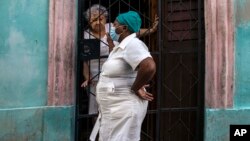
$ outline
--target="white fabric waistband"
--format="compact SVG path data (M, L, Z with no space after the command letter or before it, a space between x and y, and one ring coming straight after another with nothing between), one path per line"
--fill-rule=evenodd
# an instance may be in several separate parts
M120 77L116 78L118 77L112 78L113 77L108 77L100 76L99 81L101 83L108 83L112 82L116 88L118 88L131 87L134 82L135 78L131 77L124 78Z
M96 92L100 94L104 93L115 94L133 94L133 90L132 92L131 88L116 88L104 87L102 88L97 88Z

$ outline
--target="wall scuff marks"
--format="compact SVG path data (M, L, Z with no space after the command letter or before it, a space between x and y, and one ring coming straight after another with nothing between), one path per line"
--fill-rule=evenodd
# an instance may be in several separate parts
M206 107L211 108L224 108L233 106L233 94L234 72L234 27L233 22L234 24L233 15L234 11L233 10L233 0L205 0L205 16L206 38L206 55L205 78L205 93Z
M72 105L74 98L75 78L74 80L75 74L75 45L76 21L75 17L76 5L76 0L50 0L49 11L49 53L48 66L49 64L48 73L48 105Z

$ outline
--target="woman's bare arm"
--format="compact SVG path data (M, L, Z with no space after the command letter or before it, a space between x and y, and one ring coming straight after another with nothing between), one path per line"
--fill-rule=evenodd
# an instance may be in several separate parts
M90 77L90 72L88 62L84 61L83 64L83 75L85 80L81 85L81 87L86 87L88 85Z
M153 98L152 94L149 93L144 90L144 86L152 79L156 71L156 65L153 59L149 57L143 60L142 60L138 67L139 67L138 69L137 76L134 83L133 84L131 88L131 90L135 92L140 98L151 101Z
M140 31L136 33L136 34L138 38L146 36L155 32L157 29L159 22L159 18L156 14L155 17L153 25L151 28L144 28L140 29Z

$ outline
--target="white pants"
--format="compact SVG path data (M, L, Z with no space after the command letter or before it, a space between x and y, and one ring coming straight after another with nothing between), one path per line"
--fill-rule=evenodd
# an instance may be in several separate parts
M92 132L90 139L91 141L95 141L95 135L99 130L99 141L139 141L140 139L141 126L146 114L147 109L148 101L143 100L141 99L130 91L130 88L114 88L114 84L112 82L108 83L103 83L99 82L97 86L97 101L99 105L99 115L95 126Z

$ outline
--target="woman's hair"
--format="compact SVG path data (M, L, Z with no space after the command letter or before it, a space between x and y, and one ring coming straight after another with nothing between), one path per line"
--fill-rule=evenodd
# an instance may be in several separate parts
M108 17L108 13L106 8L104 6L97 4L95 4L93 5L84 12L84 16L86 20L89 20L92 13L93 14L99 14L103 15L107 18Z

